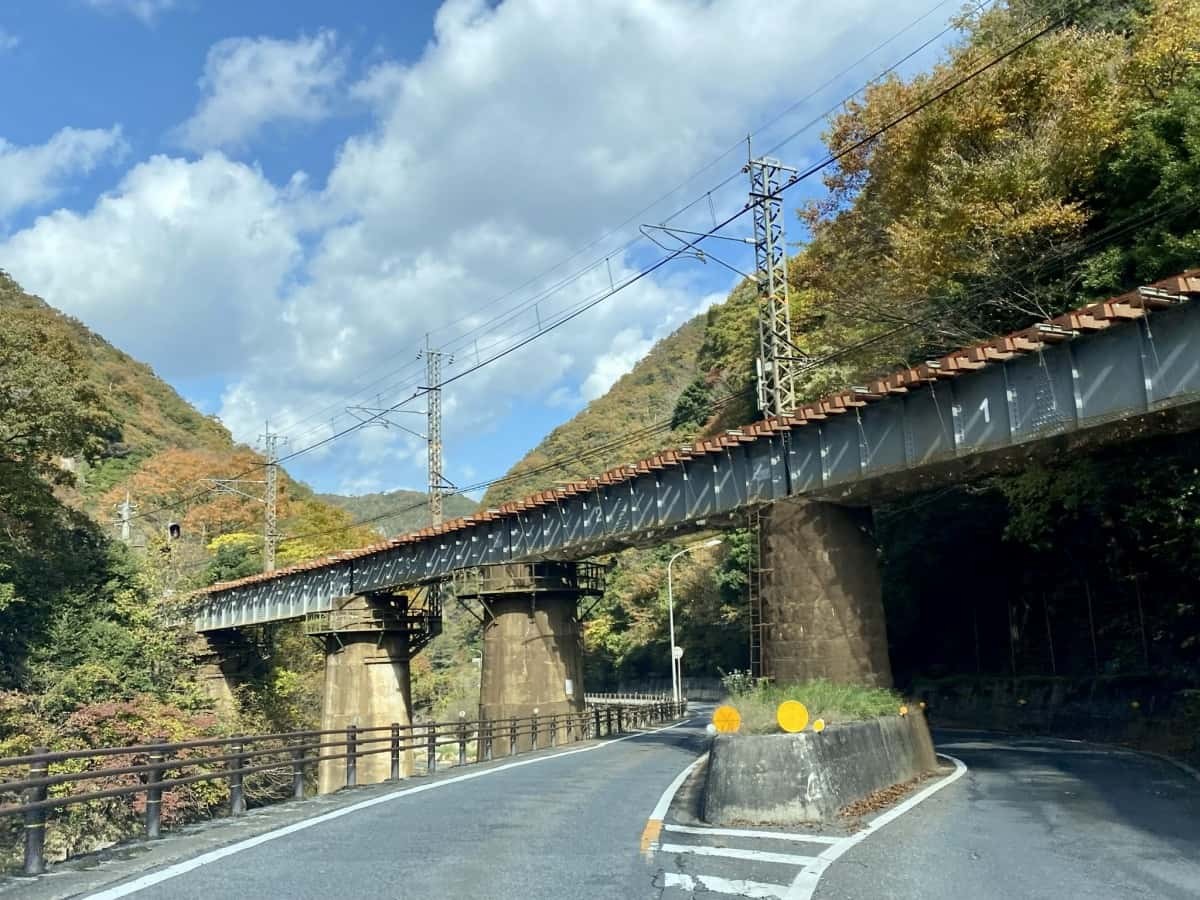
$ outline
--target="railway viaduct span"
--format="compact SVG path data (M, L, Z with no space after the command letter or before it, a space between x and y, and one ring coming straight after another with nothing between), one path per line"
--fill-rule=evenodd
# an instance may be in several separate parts
M870 531L870 506L881 500L1026 464L1035 459L1151 434L1193 430L1200 426L1200 270L1193 270L802 406L789 417L773 418L517 501L367 547L275 572L212 586L189 597L185 617L214 647L213 683L237 676L221 649L238 628L301 618L310 634L322 637L327 652L323 728L409 722L409 660L440 628L439 584L453 578L459 599L476 599L485 621L480 720L583 709L578 603L602 588L600 571L583 561L603 552L653 544L762 515L761 608L752 609L752 643L763 671L781 680L818 676L888 685L891 681L876 550Z

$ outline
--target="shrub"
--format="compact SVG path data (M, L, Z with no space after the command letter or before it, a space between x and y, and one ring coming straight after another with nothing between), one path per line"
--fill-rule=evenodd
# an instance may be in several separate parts
M731 690L735 700L733 704L741 716L743 733L774 733L779 731L776 716L777 707L786 700L795 700L804 704L812 720L822 717L827 723L856 721L897 713L903 699L893 690L836 683L823 679L814 679L803 683L779 685L769 685L762 683L739 694Z

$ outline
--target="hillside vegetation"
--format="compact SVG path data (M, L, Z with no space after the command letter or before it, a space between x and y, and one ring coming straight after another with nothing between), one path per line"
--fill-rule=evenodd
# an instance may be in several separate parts
M672 422L673 412L681 395L695 378L704 331L703 317L695 318L658 343L603 396L592 401L583 411L552 431L508 472L502 481L489 489L482 502L483 508L494 507L561 482L589 477L613 465L634 461L662 447L690 439L697 432L694 423Z
M962 18L960 38L929 72L878 81L830 120L823 138L832 153L855 147L824 173L826 195L796 211L809 239L789 260L794 341L816 360L800 378L808 398L1200 263L1200 0L1002 0ZM154 615L160 596L261 570L262 505L244 496L194 493L205 480L257 469L263 460L134 361L0 275L0 756L41 744L124 743L164 734L177 740L216 730L264 731L313 723L320 653L291 625L246 634L257 664L232 720L220 721L193 681L199 642L161 627ZM1200 644L1200 441L1190 436L1149 441L905 500L876 511L893 664L900 684L919 676L961 673L1151 679L1161 685L1196 684ZM753 285L741 284L727 299L664 340L609 392L545 438L484 500L487 507L751 420L756 301ZM621 553L586 627L588 687L667 673L666 563L676 546ZM752 542L736 530L720 546L681 558L674 568L677 628L686 674L747 667L745 587ZM376 531L354 523L399 498L323 499L284 475L281 480L281 565L376 540ZM449 714L474 702L479 623L456 608L443 635L413 663L413 695L425 708ZM1067 8L1073 20L872 141L858 142L1039 29ZM56 841L93 840L121 816L83 810L77 828L52 828ZM139 506L130 547L113 539L112 507L129 493ZM221 798L188 794L172 815L197 818ZM164 538L170 521L183 527L179 541Z
M163 733L175 741L218 731L267 731L313 724L321 660L309 641L286 627L250 642L261 656L234 717L219 718L195 681L197 659L206 651L203 640L163 626L156 613L163 598L212 581L261 571L263 504L238 495L205 494L206 480L254 470L261 481L261 455L235 443L217 419L199 413L151 371L76 321L29 294L0 271L0 757L27 752L32 746L71 747L136 743ZM379 539L371 529L354 527L351 513L315 498L310 489L280 474L279 518L285 537L278 554L281 565ZM121 836L132 821L133 809L123 800L97 808L72 810L54 830L51 855L84 850ZM171 812L174 821L199 816L222 799L218 790L181 793ZM129 544L116 540L115 507L128 495L136 505ZM182 537L170 541L165 531L171 522L181 525ZM18 847L0 835L0 847Z
M800 373L807 399L1100 298L1200 264L1200 3L1195 0L1095 0L1058 29L925 110L850 152L824 174L826 195L797 211L811 238L789 261L794 341L817 361ZM876 509L884 562L892 653L900 677L951 671L1118 674L1152 670L1194 676L1200 638L1200 605L1178 599L1195 580L1200 548L1200 456L1194 436L1127 447ZM596 473L652 450L759 418L752 405L757 310L753 284L743 283L728 300L682 330L699 348L668 362L663 341L641 365L675 369L660 387L623 380L512 469L540 473L489 494L489 503L553 483L551 460L570 455L587 460L557 466L572 477ZM961 19L962 37L935 67L910 79L886 78L834 116L823 135L830 152L840 152L1015 44L1072 5L1046 0L1009 0ZM665 562L672 548L624 553L586 632L592 678L630 679L667 672ZM746 666L745 534L733 533L716 555L688 557L676 565L677 622L693 673ZM620 444L621 434L659 418L671 400L673 429L640 443ZM948 637L932 649L919 636L933 626ZM968 604L949 585L975 584ZM1092 631L1097 642L1070 642L1064 637ZM978 579L980 572L1016 576Z
M398 490L387 492L349 496L326 494L315 495L317 500L348 512L355 521L368 523L373 530L385 536L390 537L427 527L431 522L428 506L428 494L419 491ZM443 513L446 520L466 515L475 511L478 505L475 501L461 495L449 495L443 498Z

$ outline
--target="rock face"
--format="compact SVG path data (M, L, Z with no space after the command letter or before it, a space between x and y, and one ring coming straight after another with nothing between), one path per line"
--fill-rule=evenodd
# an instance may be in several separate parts
M936 757L925 718L915 711L904 717L894 716L863 722L831 726L821 733L808 732L765 735L718 735L714 740L710 755L704 801L704 819L712 824L729 825L745 823L791 825L807 822L833 822L841 808L878 790L936 770Z

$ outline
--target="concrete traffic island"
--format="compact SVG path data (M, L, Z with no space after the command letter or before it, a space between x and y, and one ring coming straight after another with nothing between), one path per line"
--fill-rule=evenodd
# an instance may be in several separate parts
M809 822L835 822L843 807L882 789L937 771L936 757L926 721L917 709L907 714L833 725L820 732L765 734L719 734L713 739L704 791L703 818L714 825L760 824L793 825Z

